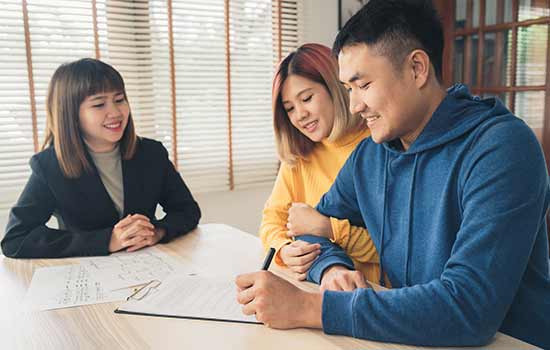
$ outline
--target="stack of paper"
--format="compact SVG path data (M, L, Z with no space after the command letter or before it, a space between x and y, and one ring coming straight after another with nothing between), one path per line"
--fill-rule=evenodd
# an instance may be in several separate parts
M78 264L42 268L35 270L27 296L27 305L34 310L44 310L124 300L133 293L133 289L153 280L162 280L174 273L193 273L197 272L195 268L181 264L175 259L155 247L151 247L138 252L130 253L119 253L106 257L82 258Z

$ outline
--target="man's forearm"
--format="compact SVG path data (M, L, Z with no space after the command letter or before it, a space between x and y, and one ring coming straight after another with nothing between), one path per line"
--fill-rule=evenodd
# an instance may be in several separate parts
M295 238L310 243L319 243L321 246L321 253L312 264L307 274L307 280L315 283L320 284L323 273L328 268L335 265L341 265L351 270L354 270L354 265L352 260L346 254L343 249L326 238L312 235L302 235Z

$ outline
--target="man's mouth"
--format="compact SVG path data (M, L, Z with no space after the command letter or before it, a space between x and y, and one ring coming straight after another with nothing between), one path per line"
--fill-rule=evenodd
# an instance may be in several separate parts
M380 118L380 115L363 116L362 114L362 116L369 124L372 123Z

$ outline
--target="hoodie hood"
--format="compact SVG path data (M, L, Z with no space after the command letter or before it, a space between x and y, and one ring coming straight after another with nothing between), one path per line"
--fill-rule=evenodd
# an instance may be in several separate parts
M396 152L404 154L415 154L443 145L468 132L489 118L494 118L500 116L509 115L509 112L499 99L494 98L490 98L482 100L477 96L472 96L466 86L462 84L456 84L447 90L447 94L433 114L430 120L421 133L408 150L404 152L397 150L394 146L394 141L384 143L384 147L391 152Z

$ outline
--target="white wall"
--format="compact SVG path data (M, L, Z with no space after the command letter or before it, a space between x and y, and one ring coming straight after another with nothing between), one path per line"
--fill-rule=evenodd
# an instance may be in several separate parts
M235 227L252 234L257 235L261 219L263 207L272 190L272 185L257 188L244 190L219 192L196 194L194 196L200 207L202 212L202 217L200 223L223 223Z
M331 47L338 31L338 0L302 0L303 10L303 16L304 24L303 28L304 32L302 37L303 43L314 42L326 45L326 46Z

